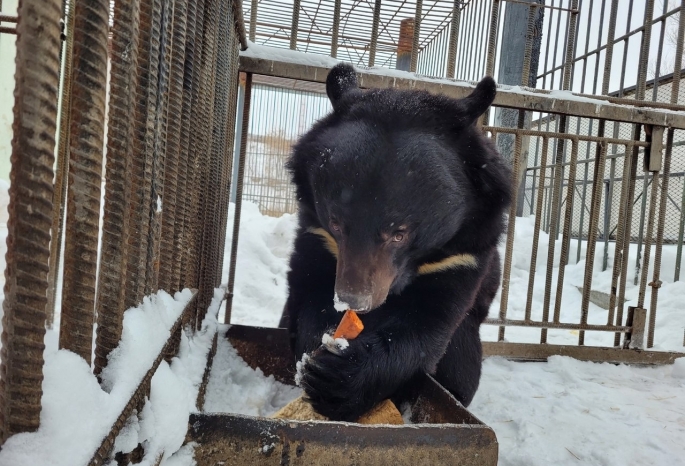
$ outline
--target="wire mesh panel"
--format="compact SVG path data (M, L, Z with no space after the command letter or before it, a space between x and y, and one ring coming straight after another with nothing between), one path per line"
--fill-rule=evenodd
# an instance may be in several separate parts
M276 216L296 211L296 202L294 188L284 165L297 138L309 129L313 123L327 114L331 108L322 85L304 85L299 81L253 76L252 98L246 155L243 194L243 199L257 204L263 214Z

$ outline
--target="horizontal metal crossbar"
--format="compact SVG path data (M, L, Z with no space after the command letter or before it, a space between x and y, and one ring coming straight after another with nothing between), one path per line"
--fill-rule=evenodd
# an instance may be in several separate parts
M677 358L685 357L685 353L653 351L646 351L642 350L586 346L564 345L497 342L482 342L484 357L500 356L511 360L534 361L545 361L551 356L559 355L571 357L577 360L629 364L642 364L649 365L672 364Z
M631 330L631 326L601 325L573 323L555 322L552 321L548 322L528 320L504 319L495 319L489 318L483 323L490 325L500 325L539 328L559 329L580 330L618 332L627 332Z
M600 99L576 95L569 92L565 92L531 91L518 88L510 88L500 87L493 105L539 112L652 125L685 129L685 113L669 109L658 109L656 104L649 108L619 104ZM385 73L380 69L357 69L359 84L361 88L382 88L419 89L442 94L455 98L464 98L473 91L473 85L466 82L415 76L408 73L391 72ZM331 66L318 66L307 64L304 58L300 61L289 57L295 53L291 52L287 57L257 57L240 54L240 71L255 74L324 83ZM273 50L275 55L284 52L279 50Z

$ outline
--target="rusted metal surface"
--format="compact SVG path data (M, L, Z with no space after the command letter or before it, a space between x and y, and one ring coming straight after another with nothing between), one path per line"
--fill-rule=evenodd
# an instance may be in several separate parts
M107 45L109 0L95 0L88 2L77 2L74 11L73 65L71 91L69 154L70 158L67 206L63 294L59 341L60 348L68 349L83 357L87 362L91 361L95 300L96 271L102 179L107 63Z
M237 97L238 79L238 42L235 31L229 25L222 22L219 27L220 33L217 66L217 90L216 99L221 109L220 115L215 115L215 124L218 128L220 136L220 143L218 147L218 159L220 167L219 179L217 183L218 201L215 214L216 218L216 234L213 249L216 256L214 263L214 278L213 287L217 288L223 281L222 277L231 182ZM222 13L222 18L230 16L231 3L222 3L222 9L227 9L226 13Z
M143 300L146 284L146 270L150 220L150 211L153 137L159 48L159 19L155 20L159 13L154 13L153 0L140 0L140 28L137 65L138 75L138 86L134 111L133 156L131 160L131 195L129 209L129 239L126 278L125 303L126 308L135 306Z
M191 414L186 442L198 442L194 452L198 465L291 464L313 465L348 464L398 464L402 465L431 464L496 465L498 455L498 445L494 432L469 412L448 392L430 376L425 376L397 399L410 402L412 426L363 426L352 423L312 421L307 422L224 414ZM291 385L294 375L294 359L289 351L287 330L236 326L231 326L226 336L250 367L260 367L266 376L272 376Z
M231 325L226 334L218 337L227 339L247 364L255 370L259 367L266 376L273 375L275 379L284 384L293 384L296 369L295 364L296 360L290 348L288 332L281 328L266 328L238 325Z
M149 225L147 247L145 263L145 278L144 295L148 295L158 290L158 282L161 224L161 213L164 192L163 185L165 160L166 130L166 106L168 98L169 67L171 55L169 51L171 39L171 1L153 0L152 7L152 25L150 65L156 67L151 69L150 78L155 80L150 87L152 105L148 106L146 141L146 154L151 162L151 171L148 179L150 196L147 200L148 206Z
M183 102L184 66L186 46L186 30L187 0L175 0L173 12L173 44L171 50L171 74L169 84L169 97L167 109L167 136L165 162L164 187L164 195L162 199L162 221L160 243L160 253L159 288L170 292L179 291L179 286L177 278L179 264L174 259L180 255L180 244L175 243L178 216L177 209L177 196L182 197L184 193L179 182L179 161L181 146L181 135Z
M369 51L368 66L372 68L375 64L375 61L377 48L380 18L381 4L381 0L375 0L374 5L372 25L371 35L370 42Z
M294 0L293 2L291 23L290 46L290 50L296 50L297 46L299 21L300 9L300 0Z
M545 345L525 343L491 342L483 342L483 357L500 356L512 360L535 361L546 361L549 357L557 355L566 356L585 361L607 362L617 364L656 365L671 364L678 358L683 357L682 353L676 352L648 351L634 349L634 350L610 347L563 345L555 345L549 344Z
M252 417L239 415L191 414L189 422L190 427L187 439L198 443L194 451L196 463L201 466L218 464L231 465L329 465L333 464L396 465L438 464L493 466L497 464L498 448L494 432L485 426L463 424L424 424L407 427L374 426L316 421L306 422Z
M185 209L185 218L183 234L184 254L182 262L182 286L198 286L197 267L197 260L198 256L197 239L199 224L198 218L199 194L201 179L200 174L202 154L198 146L204 137L203 129L207 128L202 116L205 104L203 90L201 84L201 72L203 56L205 52L203 45L203 38L205 19L205 1L196 2L195 21L192 79L192 99L188 155L188 184Z
M235 281L237 258L239 235L240 221L242 205L242 193L243 189L248 130L250 118L250 110L252 87L252 73L247 73L245 82L245 86L243 108L243 120L241 124L241 131L240 150L237 170L238 170L236 197L233 228L231 251L229 266L229 272L227 290L227 297L224 323L230 323L233 300L233 296Z
M219 198L221 194L222 154L225 141L226 110L225 106L227 102L225 75L223 69L225 65L220 48L222 39L228 32L228 26L224 20L228 17L228 13L220 0L213 0L208 11L210 22L210 34L207 34L207 56L208 68L205 74L208 79L203 86L207 86L207 127L203 174L200 208L202 223L199 247L199 286L198 313L196 327L200 328L203 317L213 297L216 278L216 264L218 260L219 218Z
M422 18L423 0L416 0L415 11L412 48L410 68L410 72L416 72L418 59L419 49L420 35Z
M15 98L9 196L9 211L3 309L2 346L0 353L0 446L9 436L20 432L35 431L39 424L42 392L46 294L53 191L52 185L58 97L60 32L59 27L61 4L59 0L23 0L19 5L18 13L22 19L17 27L19 32L16 45Z
M246 50L248 45L247 44L247 40L243 13L242 8L242 4L241 0L231 0L233 18L234 18L232 31L237 33L238 39L240 46L241 50ZM252 34L252 39L254 42L254 38ZM251 21L251 29L253 23ZM254 4L258 3L255 0Z
M206 397L206 391L209 380L211 369L213 363L214 357L216 353L218 341L218 333L215 334L212 341L212 345L208 353L205 365L205 369L203 373L203 377L198 390L198 393L195 405L197 410L203 411Z
M57 283L60 267L62 248L62 239L64 231L64 216L66 193L68 182L69 158L69 133L70 127L69 118L71 98L72 56L73 43L74 7L75 0L69 0L69 7L66 19L67 35L63 59L64 66L63 73L57 161L55 173L52 222L51 229L51 238L59 238L59 241L50 241L50 250L48 280L48 290L46 310L47 316L46 326L52 329L56 307L56 299Z
M181 112L179 165L177 186L178 192L175 211L174 238L174 243L172 265L173 276L171 277L172 283L177 289L182 289L186 283L183 266L186 260L186 250L187 246L186 237L189 219L190 193L192 189L192 179L190 171L192 166L191 149L191 121L193 109L193 76L195 72L195 42L196 20L196 2L187 2L186 41L184 56L183 96Z
M452 12L452 20L450 24L450 35L448 53L448 58L446 76L448 78L455 78L457 48L458 46L458 32L460 28L461 14L461 6L459 0L454 0L454 4Z
M189 319L196 304L197 290L191 290L193 294L191 299L184 309L179 317L170 330L170 336L162 349L150 368L143 377L135 391L113 425L108 434L102 441L100 445L89 462L89 466L99 466L107 464L116 438L136 408L141 408L145 398L149 396L152 377L163 360L177 348L177 343L184 326L189 323Z
M602 180L604 179L607 145L606 143L597 143L593 180L592 195L590 217L589 234L587 248L581 307L581 325L587 324L588 315L593 272L599 220L599 212L602 195ZM583 345L585 333L582 330L579 334L579 345ZM600 121L599 135L604 133L604 121Z
M547 91L520 92L505 86L500 86L493 105L502 107L556 114L562 114L583 117L654 125L685 129L685 114L659 111L656 103L650 108L631 105L616 104L616 99L604 100L598 98L596 103L585 99L561 98ZM455 98L464 98L472 92L473 87L462 81L399 78L365 70L357 70L360 88L389 88L425 90L446 95ZM287 59L274 60L240 56L240 71L250 73L323 83L330 68L298 64Z
M655 254L652 279L648 284L651 288L651 293L647 340L646 345L648 349L654 347L654 336L656 321L658 298L658 294L662 283L660 279L662 260L664 228L666 217L666 204L668 196L669 179L671 172L671 164L674 133L673 129L667 130L667 137L666 150L664 155L663 172L661 179L660 203L658 211L658 219L656 241ZM657 184L658 177L655 173L655 177L652 184ZM645 278L648 272L646 269L643 273ZM644 263L649 264L649 262L646 258Z
M137 58L139 27L139 0L134 0L127 2L116 2L113 17L110 91L106 167L105 203L102 234L101 259L98 280L97 313L97 326L94 372L98 375L107 364L107 356L117 345L121 337L125 299L127 259L127 248L129 240L129 224L128 207L130 200L130 166L133 155L133 131L135 92L137 85Z

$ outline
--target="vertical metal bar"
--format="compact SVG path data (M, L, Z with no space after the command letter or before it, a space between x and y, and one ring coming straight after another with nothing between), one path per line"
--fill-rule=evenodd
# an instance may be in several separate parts
M493 0L493 4L491 13L489 29L488 46L486 73L487 76L493 76L495 63L497 40L497 29L500 6L500 0Z
M22 0L18 6L18 15L16 47L15 95L9 198L10 196L3 309L2 346L0 359L0 444L15 433L34 431L38 429L40 418L43 372L43 361L48 262L53 194L53 171L59 82L60 0Z
M337 58L338 47L339 35L339 31L341 8L341 0L335 0L334 11L333 24L331 44L331 57ZM256 0L253 1L256 2Z
M654 0L647 0L645 8L644 21L645 27L642 32L636 91L635 96L635 100L644 100L646 87L647 72L649 57L649 51L651 43L652 18L653 14ZM644 222L647 199L647 181L648 177L644 175L643 180L642 200L641 205L640 225L638 235L637 250L635 268L634 285L638 284L641 265ZM636 137L640 137L638 132Z
M298 31L299 25L299 17L301 4L301 0L294 0L292 14L291 28L290 43L290 50L297 50Z
M517 207L517 198L513 195L508 219L506 248L502 276L503 274L500 304L500 310L499 314L500 320L505 320L507 313L509 285L510 281L515 232L515 227ZM515 134L514 157L512 168L512 185L517 186L520 178L522 143L522 136L519 134ZM524 110L519 110L518 128L522 129L524 124L525 114ZM498 333L498 341L504 341L505 326L500 326Z
M252 74L247 72L246 76L244 96L243 116L241 126L241 132L240 155L238 166L238 183L236 197L236 202L234 215L233 230L230 261L229 268L229 278L227 289L226 305L224 323L230 324L234 292L235 278L237 259L239 233L241 214L245 164L245 159L247 147L248 131L250 120L250 109L252 93Z
M543 203L543 197L542 193L537 196L536 202L535 221L530 268L529 272L528 289L525 312L525 320L530 322L532 305L538 251L539 239L539 234L541 227ZM542 156L540 164L540 175L537 177L542 188L545 182L547 166L546 163L546 156ZM548 147L548 137L544 135L542 145L542 153L546 155Z
M643 100L645 95L647 73L648 69L650 47L651 43L652 21L654 6L654 0L647 0L645 6L645 11L643 23L645 26L642 32L641 44L636 92L636 100Z
M183 92L180 132L180 143L178 181L178 191L175 216L176 222L174 229L174 246L173 267L174 275L171 282L178 290L185 287L185 272L183 268L186 246L185 238L187 233L190 199L189 201L192 180L190 171L192 160L190 156L191 130L193 94L193 78L195 71L196 2L187 2L186 39L184 58Z
M46 324L47 328L52 328L56 309L57 283L60 269L64 223L65 204L68 182L69 156L69 117L71 98L71 87L73 52L74 0L69 0L69 9L66 19L66 32L67 36L64 54L64 68L59 125L58 156L55 177L51 237L56 240L50 242L47 303L46 308L47 319Z
M487 76L494 77L494 69L497 52L497 46L498 28L499 20L500 0L493 0L490 19L488 34L486 69L485 75ZM487 109L483 116L480 118L480 122L486 122L490 121L490 109ZM464 75L459 77L463 79ZM471 16L468 14L467 18Z
M250 20L249 35L249 39L251 42L255 42L256 32L256 27L258 12L258 6L259 0L252 0L251 3Z
M606 159L607 145L603 142L599 142L596 147L595 162L593 176L593 183L591 197L591 207L587 241L586 259L581 307L581 325L586 325L588 317L590 292L592 288L592 280L600 210ZM580 330L578 344L584 345L585 332ZM600 127L604 127L604 120L600 120Z
M203 38L205 19L205 1L197 2L195 23L194 54L192 77L192 100L188 154L188 185L185 209L185 223L183 239L184 251L182 262L182 281L184 287L198 287L196 257L198 252L196 241L198 226L198 216L197 209L199 193L197 187L201 183L200 172L200 158L198 145L203 137L203 130L201 120L204 107L201 79L203 58L205 51L203 45Z
M102 244L96 303L97 325L94 371L97 376L107 364L107 356L118 344L121 337L125 307L125 286L127 262L127 246L129 239L129 228L128 207L130 199L130 162L133 152L132 142L135 93L137 78L136 68L139 26L139 2L135 0L130 2L115 2L112 35L112 50L106 168L105 201L102 234Z
M626 206L624 232L621 244L622 249L621 256L621 270L620 274L621 278L618 295L618 308L616 316L616 325L620 326L623 322L623 312L625 304L625 293L627 281L628 262L630 249L633 203L634 196L639 146L630 147L633 152L630 164L630 173ZM615 333L615 346L620 345L620 332ZM640 127L636 128L637 139L640 133Z
M632 205L628 205L629 184L633 153L633 149L631 144L630 148L624 145L624 162L621 185L621 191L619 203L619 210L617 222L617 231L614 252L614 259L612 269L612 280L607 325L612 325L614 322L618 291L618 280L622 265L622 252L625 233L625 218L628 211L632 209Z
M685 186L684 184L682 191L681 203L680 208L680 216L677 239L677 244L675 266L674 277L674 281L679 281L680 279L681 266L683 245L685 234Z
M146 263L146 280L145 295L158 291L160 263L162 215L165 198L164 185L166 161L167 125L167 110L169 95L169 71L171 64L173 34L173 4L169 1L165 1L160 5L159 18L160 33L158 83L155 100L155 114L153 118L153 129L151 195L149 200L150 234L148 245Z
M450 26L448 56L446 78L455 78L456 61L461 17L461 4L460 0L453 0L452 20Z
M555 240L558 231L560 216L559 216L561 192L563 188L563 176L562 167L564 156L564 148L563 141L557 141L555 153L554 180L553 179L551 202L551 217L549 231L548 255L546 269L546 279L544 296L543 301L543 322L548 322L551 297L552 279L552 275L554 266L555 244ZM541 331L541 338L540 343L547 343L547 329L543 328ZM565 127L566 115L560 115L560 126Z
M670 103L678 103L679 89L681 77L682 60L684 51L683 49L685 45L685 0L681 0L679 19L678 34L676 46L674 67Z
M665 33L667 22L666 18L661 21L660 30L659 43L656 62L654 66L654 73L652 91L652 101L657 102L659 84L660 80L660 76L663 46L664 45ZM663 2L663 13L661 14L666 14L668 10L668 2ZM651 17L647 20L651 21Z
M207 225L207 217L211 215L211 211L215 206L215 193L211 186L215 168L212 158L213 127L215 100L215 59L218 22L217 0L206 0L204 17L203 52L200 77L201 103L200 123L201 129L197 155L199 188L194 204L193 210L196 214L194 242L197 253L196 257L191 257L191 262L193 266L193 274L199 290L198 302L193 319L193 324L197 327L206 311L208 295L210 300L213 293L212 258L207 252L211 242L211 226Z
M141 302L145 293L147 248L149 238L150 179L152 175L152 128L154 113L157 80L159 24L154 29L154 16L153 0L140 0L140 22L137 65L138 73L138 88L134 113L134 154L131 160L131 195L129 209L129 237L127 267L127 284L125 294L125 308L133 307Z
M225 169L225 176L222 185L225 186L224 194L224 198L220 207L222 215L220 229L221 235L219 253L219 266L217 287L223 280L223 276L225 253L225 246L227 230L228 211L230 195L233 187L231 181L233 166L233 150L235 141L236 125L236 108L238 100L238 91L239 89L238 82L239 57L238 48L233 44L237 43L237 37L232 37L230 46L231 48L230 60L228 64L228 82L230 86L230 94L228 98L228 114L226 130L226 143L224 151Z
M652 287L649 314L647 348L652 348L654 344L654 337L658 298L658 292L661 285L660 277L663 247L663 237L667 205L668 192L671 164L672 150L675 130L672 128L668 128L666 148L664 159L659 211L656 239L655 255L652 281L648 284ZM652 183L658 182L658 173L653 174L657 179ZM648 275L645 267L644 276ZM646 260L646 266L648 266L648 260Z
M375 64L375 60L377 45L379 24L380 20L381 0L375 0L374 7L373 19L371 37L369 51L369 55L368 66L372 68Z
M574 54L576 42L577 20L579 12L578 7L578 0L571 0L571 9L568 30L568 35L565 54L564 74L563 75L562 87L565 91L571 89L571 83L574 64Z
M67 233L64 256L64 282L59 341L60 348L71 350L90 363L91 359L95 301L95 292L101 195L107 66L107 51L109 0L94 0L90 2L77 2L75 7L72 88L72 99L70 113L70 158L68 200L66 223Z
M566 205L562 238L561 252L559 266L557 284L557 289L555 298L554 321L557 324L560 320L560 313L562 301L563 286L564 282L565 268L568 263L571 224L572 222L574 190L572 183L575 179L577 166L578 142L575 138L571 140L571 155L568 179L568 184L566 196Z
M526 87L530 85L530 70L533 41L533 27L537 10L537 3L531 3L528 9L528 16L526 33L525 48L521 77L521 85Z
M181 127L183 102L184 66L186 46L186 34L187 0L175 0L173 15L173 44L171 50L171 72L169 88L169 100L167 108L167 135L164 183L164 196L162 200L162 220L160 252L159 288L173 293L178 290L176 263L174 259L178 254L175 242L177 223L180 220L177 215L177 198L181 184L179 178L179 160L181 144Z
M205 187L202 193L200 208L202 219L202 226L200 234L201 242L199 262L199 278L198 314L195 326L199 329L207 309L212 300L215 283L216 263L218 256L215 246L218 236L217 208L219 203L218 197L220 189L221 161L221 146L225 139L222 135L222 130L226 122L225 112L221 112L227 101L226 95L221 96L226 82L217 83L216 79L223 80L223 74L217 75L220 56L219 51L219 40L221 35L219 17L225 17L220 11L219 0L210 0L209 16L211 33L208 37L207 71L205 75L207 90L207 112L208 124L207 128L206 163L203 183Z

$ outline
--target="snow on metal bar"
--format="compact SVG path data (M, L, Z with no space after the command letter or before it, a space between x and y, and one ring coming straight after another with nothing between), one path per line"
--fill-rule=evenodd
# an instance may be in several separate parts
M496 106L529 110L538 112L551 113L678 128L685 129L685 107L654 103L650 102L650 108L634 105L626 99L611 99L581 95L566 91L550 91L532 90L518 86L508 86L500 85L494 102ZM268 47L249 43L248 49L240 52L240 71L263 75L324 83L329 70L339 61L330 57ZM456 98L462 98L469 95L476 83L416 75L408 72L378 67L370 68L357 67L359 83L361 88L381 88L420 89L443 94Z

